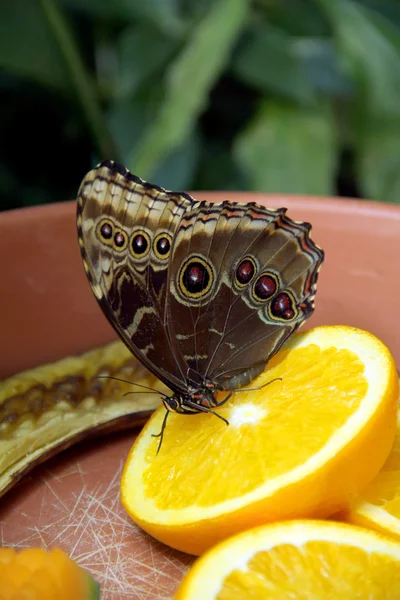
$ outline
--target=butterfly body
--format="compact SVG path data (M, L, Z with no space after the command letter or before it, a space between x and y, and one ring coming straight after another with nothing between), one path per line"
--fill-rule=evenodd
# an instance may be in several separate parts
M202 408L205 409L205 412L212 408L220 405L216 397L216 393L217 391L214 384L205 382L200 387L188 387L188 392L185 394L178 394L164 398L164 405L168 411L183 414L194 414L202 412Z
M162 399L168 411L190 414L208 412L224 403L232 391L247 385L259 374L285 341L313 312L318 272L323 260L323 251L309 238L310 224L294 221L286 216L286 209L269 209L254 203L245 204L227 201L216 203L195 200L189 194L169 192L145 182L114 162L105 161L86 175L78 192L77 222L79 242L84 266L94 294L107 318L134 355L173 391ZM227 395L220 401L219 390L227 390Z

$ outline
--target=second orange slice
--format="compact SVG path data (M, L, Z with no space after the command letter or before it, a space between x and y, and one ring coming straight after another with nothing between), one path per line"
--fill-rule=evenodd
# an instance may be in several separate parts
M212 415L169 415L161 451L156 455L158 440L151 436L159 432L165 412L163 407L156 412L139 436L126 462L121 484L121 496L123 505L134 521L159 540L186 552L198 554L218 541L238 532L267 522L302 517L326 517L347 505L378 472L391 448L395 433L398 384L394 360L385 345L371 334L354 328L337 326L318 328L296 336L268 363L268 369L251 385L255 388L275 378L283 378L260 390L235 394L219 412L229 421L229 427Z

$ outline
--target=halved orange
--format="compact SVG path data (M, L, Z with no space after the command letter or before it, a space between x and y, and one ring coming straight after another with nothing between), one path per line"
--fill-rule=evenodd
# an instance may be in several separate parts
M393 447L383 467L377 475L361 493L344 514L337 516L349 522L380 531L388 535L396 537L400 540L400 412L397 421L396 435Z
M283 378L258 391L238 393L218 412L230 422L229 426L213 415L170 415L160 453L156 455L158 442L152 435L159 433L165 412L164 407L157 410L137 439L126 462L121 483L122 503L132 519L153 536L171 546L197 555L218 541L238 532L267 522L304 517L316 518L327 517L350 502L377 473L390 452L395 434L398 381L393 357L385 345L371 334L351 327L337 326L319 328L294 336L268 364L268 368L251 386L256 387L278 377Z
M338 598L349 600L394 600L400 597L400 544L374 532L346 524L323 521L285 521L277 524L264 526L242 533L218 545L197 560L182 582L174 600L246 600L266 598L270 600L330 600Z

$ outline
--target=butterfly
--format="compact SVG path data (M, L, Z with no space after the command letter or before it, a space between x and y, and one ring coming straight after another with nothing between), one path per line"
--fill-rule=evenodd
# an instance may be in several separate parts
M233 392L242 389L264 370L269 360L289 337L313 312L319 270L325 254L310 238L310 224L293 220L286 216L286 208L270 209L255 203L197 201L186 193L168 191L146 182L110 159L101 163L84 177L78 192L77 213L78 239L84 267L93 292L105 315L120 337L134 355L172 391L171 395L163 395L162 400L167 411L160 434L161 440L169 412L188 414L211 412L228 422L212 410L228 401ZM222 400L218 400L221 389L228 393Z

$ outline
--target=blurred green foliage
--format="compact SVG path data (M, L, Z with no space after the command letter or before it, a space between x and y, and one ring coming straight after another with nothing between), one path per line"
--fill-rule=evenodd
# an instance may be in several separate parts
M0 56L2 104L0 123L4 156L0 168L0 196L2 209L73 198L85 172L101 159L114 158L139 176L170 189L242 189L272 192L359 196L400 203L400 1L393 0L2 0L0 11Z

